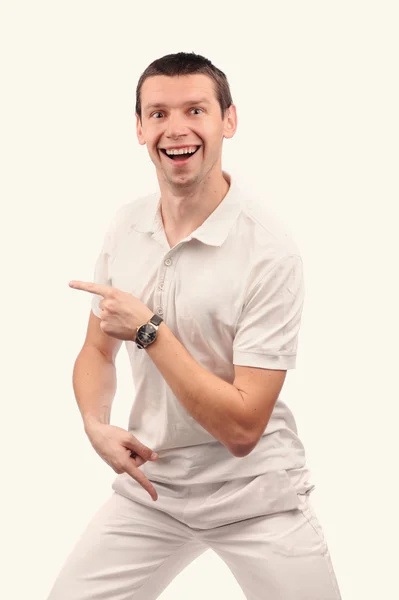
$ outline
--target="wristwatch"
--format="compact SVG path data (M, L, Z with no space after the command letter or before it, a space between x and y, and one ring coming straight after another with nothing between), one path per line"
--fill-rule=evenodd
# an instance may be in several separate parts
M137 328L136 338L135 340L136 344L139 349L143 349L154 342L157 338L158 328L160 324L163 320L159 315L154 314L148 322L138 327Z

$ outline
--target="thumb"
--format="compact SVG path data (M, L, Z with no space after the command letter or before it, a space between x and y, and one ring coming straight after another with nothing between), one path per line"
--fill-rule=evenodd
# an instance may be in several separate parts
M126 441L125 445L131 450L143 458L147 460L155 460L158 458L158 454L151 449L147 446L142 443L136 438L133 436L128 440Z

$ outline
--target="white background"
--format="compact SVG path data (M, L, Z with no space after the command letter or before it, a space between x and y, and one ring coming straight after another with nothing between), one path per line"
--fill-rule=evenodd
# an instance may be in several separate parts
M92 515L109 496L115 473L95 452L86 438L72 388L72 367L85 337L91 295L67 287L71 279L90 281L106 228L118 207L141 194L158 190L153 164L135 136L134 100L137 80L150 61L172 52L193 51L211 59L228 77L239 120L237 135L224 143L223 168L255 189L263 189L263 200L290 229L302 253L305 265L306 293L296 370L289 371L283 394L294 413L316 487L311 497L326 536L344 600L397 598L397 480L398 356L398 136L398 15L396 2L343 1L267 2L149 2L85 0L1 2L1 223L2 288L1 329L2 344L1 499L2 577L0 595L8 599L44 600L67 555ZM245 598L224 562L209 550L183 571L162 594L161 599ZM111 422L125 428L134 391L124 346L117 357L118 385Z

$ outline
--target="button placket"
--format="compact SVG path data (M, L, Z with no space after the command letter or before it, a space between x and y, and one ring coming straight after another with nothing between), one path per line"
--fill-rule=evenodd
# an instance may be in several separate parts
M155 295L155 310L154 312L158 315L163 317L165 312L162 301L164 286L165 288L166 271L165 267L169 267L173 265L173 259L169 256L163 260L164 265L164 269L163 267L160 274L160 279L161 279L158 283Z

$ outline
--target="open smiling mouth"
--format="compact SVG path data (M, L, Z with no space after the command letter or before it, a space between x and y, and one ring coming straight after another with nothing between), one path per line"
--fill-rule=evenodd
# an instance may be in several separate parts
M190 158L195 155L201 146L197 146L196 150L194 152L190 153L177 154L169 155L167 154L165 149L160 149L163 154L169 159L174 162L180 164L184 164L188 162L189 162Z

